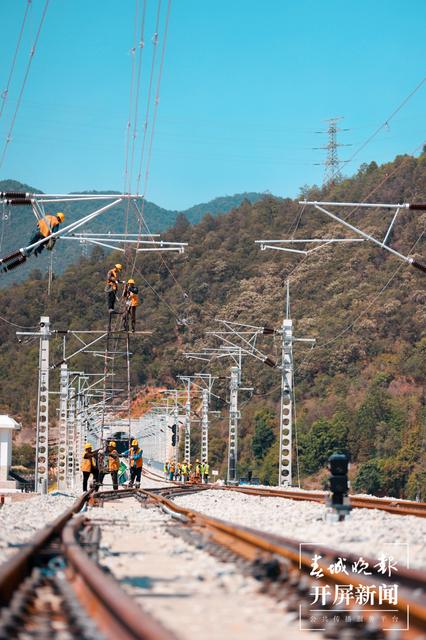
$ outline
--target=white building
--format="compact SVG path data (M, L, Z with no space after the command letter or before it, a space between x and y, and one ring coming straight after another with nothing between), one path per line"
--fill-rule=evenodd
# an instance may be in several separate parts
M11 464L12 454L12 435L14 430L19 430L22 426L8 415L0 415L0 492L3 493L10 492L16 490L16 482L8 480L9 470Z

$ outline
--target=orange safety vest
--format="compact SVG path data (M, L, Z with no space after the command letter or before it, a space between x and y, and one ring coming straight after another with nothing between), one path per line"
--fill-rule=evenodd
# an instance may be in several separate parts
M91 458L84 458L83 456L80 467L82 472L91 472L92 468L92 462Z
M109 454L108 465L109 471L118 471L120 466L120 462L118 458L114 458L110 455ZM118 453L116 452L118 451L114 450L110 453Z
M129 291L129 296L130 306L133 307L137 307L139 304L139 299L138 294L137 294L130 292Z
M118 286L117 279L118 281L118 273L117 269L113 268L108 272L107 277L107 285L111 285L111 286L113 290L117 290Z
M61 223L56 216L47 215L38 222L39 231L43 237L47 237L55 230L53 229Z
M143 459L142 457L138 459L135 461L133 459L133 449L130 454L130 466L132 467L136 466L136 468L142 468L143 464ZM135 453L138 454L142 451L140 450L142 449L138 448Z

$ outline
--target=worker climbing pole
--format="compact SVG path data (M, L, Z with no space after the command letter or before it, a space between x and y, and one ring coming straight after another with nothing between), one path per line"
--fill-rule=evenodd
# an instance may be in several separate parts
M106 345L104 355L104 365L102 415L100 438L102 449L113 437L118 453L123 454L125 449L129 459L129 469L132 450L131 390L131 370L130 366L131 352L129 329L129 321L131 320L132 334L145 335L152 332L140 331L136 332L135 328L136 318L135 312L139 302L139 291L133 279L123 280L121 275L124 270L122 263L117 263L108 271L105 289L107 296L107 303L108 311ZM103 465L105 470L106 464L104 460ZM120 439L117 434L122 434Z

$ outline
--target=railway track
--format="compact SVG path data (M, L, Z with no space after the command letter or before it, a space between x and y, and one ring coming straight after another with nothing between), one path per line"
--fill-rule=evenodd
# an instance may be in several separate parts
M86 493L55 521L37 534L27 545L0 567L0 640L36 638L43 640L50 638L92 640L175 640L175 635L167 630L138 606L121 590L116 581L102 570L93 557L96 540L91 539L90 530L85 529L85 518L79 514L91 498L91 493Z
M350 500L352 507L357 508L377 509L398 515L409 515L426 518L426 503L388 498L382 498L370 496L363 496L351 495ZM234 491L262 497L270 497L290 499L298 501L311 501L319 503L324 503L328 495L327 492L315 492L299 490L290 490L270 488L261 488L245 486L231 486L211 484L212 485L203 485L215 490ZM147 478L157 481L167 482L164 478L152 471L144 469L144 474Z
M174 533L190 543L202 548L222 560L237 562L242 569L262 582L262 590L275 598L286 602L287 610L299 615L304 628L318 629L318 622L312 621L312 592L315 586L328 584L331 590L337 584L349 586L355 584L364 589L372 588L377 582L377 576L368 577L352 571L337 574L329 568L343 555L351 567L357 560L356 556L322 545L304 545L302 551L298 540L275 535L214 518L172 502L176 496L201 492L212 488L208 485L185 485L168 483L164 486L146 489L123 489L112 491L89 492L80 498L52 524L36 535L30 543L0 567L0 640L19 638L81 638L85 640L120 639L171 640L177 637L140 608L121 588L118 582L104 571L97 561L101 530L83 515L87 506L96 507L111 501L136 498L143 507L159 507L175 520ZM379 610L367 604L361 608L366 614L374 608L374 613L366 624L336 620L336 610L330 597L320 602L316 611L328 619L326 637L414 639L418 640L426 630L426 572L400 568L397 578L380 577L384 588L390 589L395 582L398 586L398 602L391 607L391 601L384 598ZM381 629L394 627L394 615L400 620L409 614L409 629L387 635ZM313 556L318 558L316 568L322 573L321 580L311 574ZM364 558L372 567L373 559Z
M264 588L274 596L287 601L289 610L299 611L301 617L308 625L311 612L309 605L313 588L321 583L310 575L313 556L318 556L317 568L322 574L321 584L327 583L332 589L336 584L348 587L352 585L368 590L377 584L378 576L360 575L351 569L346 573L335 573L329 568L343 556L350 568L359 560L358 556L321 545L305 545L301 552L300 541L259 531L220 520L173 503L175 496L207 490L209 485L159 487L155 490L140 489L116 492L102 492L94 496L94 501L103 502L133 496L144 506L158 505L167 513L179 521L181 533L185 540L198 544L201 536L207 550L225 560L245 561L247 570L264 583ZM397 614L401 620L408 615L411 628L399 634L394 630L389 638L419 638L426 629L426 599L425 594L426 572L401 568L397 577L380 576L383 588L398 584L398 603L390 607L390 601L383 600L380 611L367 604L363 609L366 614L373 609L376 617L383 616L382 628L395 626L393 617ZM374 634L372 629L359 624L359 634L350 637L386 638L377 626ZM328 627L328 637L338 638L347 626L342 621ZM330 616L335 613L331 601L327 599L318 610ZM365 557L365 561L372 567L376 560Z

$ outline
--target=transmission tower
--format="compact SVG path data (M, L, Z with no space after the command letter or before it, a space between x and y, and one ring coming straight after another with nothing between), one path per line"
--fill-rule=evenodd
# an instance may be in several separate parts
M314 147L315 150L327 150L327 156L325 162L319 163L314 163L317 165L324 165L325 169L324 170L323 187L328 186L332 186L342 178L340 167L343 161L340 161L338 155L338 147L343 147L352 146L349 144L342 144L337 142L337 133L340 132L349 131L350 130L338 127L338 122L344 118L342 117L334 117L327 120L328 125L327 130L319 131L315 133L326 133L328 136L328 142L326 146L320 147Z

